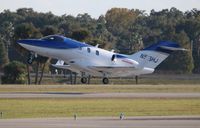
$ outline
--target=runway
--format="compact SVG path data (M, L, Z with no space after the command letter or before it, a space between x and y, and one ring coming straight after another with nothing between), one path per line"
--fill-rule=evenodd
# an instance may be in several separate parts
M90 118L79 118L75 120L71 118L51 118L31 119L0 119L0 127L3 128L135 128L185 128L200 128L200 117L128 117L123 120L120 120L116 117L92 117Z
M16 93L18 92L13 92L11 93L0 93L0 98L200 98L200 93L77 93L79 92L75 93L53 92L42 93L22 92Z

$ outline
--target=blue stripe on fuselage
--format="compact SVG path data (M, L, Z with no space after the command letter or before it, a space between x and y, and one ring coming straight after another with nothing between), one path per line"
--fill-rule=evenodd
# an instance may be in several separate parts
M86 47L90 47L92 46L84 43L82 43L78 41L73 40L68 38L64 38L64 41L58 42L60 41L49 41L38 39L39 40L35 39L31 39L19 40L18 43L20 43L34 46L43 47L49 48L60 49L68 49L75 48Z

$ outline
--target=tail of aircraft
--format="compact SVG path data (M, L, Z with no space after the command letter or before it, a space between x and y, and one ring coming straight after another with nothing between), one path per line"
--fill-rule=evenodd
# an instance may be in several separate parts
M185 49L180 47L180 45L174 42L160 42L155 44L154 44L134 54L129 56L132 59L138 62L139 63L139 67L137 68L149 68L154 69L163 61L174 51L181 50L187 50Z

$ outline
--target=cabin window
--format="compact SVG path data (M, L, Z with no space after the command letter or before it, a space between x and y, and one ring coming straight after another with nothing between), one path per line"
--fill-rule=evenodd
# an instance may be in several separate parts
M99 52L100 51L96 50L96 55L99 56Z
M91 51L91 49L89 48L87 48L88 53L92 52Z

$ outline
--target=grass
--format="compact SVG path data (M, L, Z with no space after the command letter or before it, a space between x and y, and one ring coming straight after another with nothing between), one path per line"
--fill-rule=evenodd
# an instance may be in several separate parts
M199 98L195 99L164 99L166 98L158 99L137 99L125 98L121 99L111 98L106 99L98 98L93 98L85 99L81 98L73 99L56 99L52 98L42 99L27 99L29 98L21 99L10 99L0 98L0 112L3 112L3 118L31 118L54 117L72 117L75 113L79 116L119 116L119 114L123 112L127 116L170 116L177 115L175 116L188 115L200 115L200 102ZM0 93L9 92L78 92L85 93L90 92L92 93L97 92L101 93L108 92L146 92L156 92L193 93L200 93L200 85L196 84L197 85L0 85Z
M157 85L164 85L162 84L168 85L172 84L174 85L178 85L183 84L181 85L188 84L199 84L200 82L200 76L196 78L195 76L194 79L191 75L188 79L187 76L184 76L184 78L176 78L176 76L170 76L169 78L168 74L165 78L165 76L159 77L161 76L139 77L139 82L140 84ZM135 78L111 78L109 79L110 83L110 84L115 85L120 84L125 85L123 84L130 85L135 85ZM55 78L44 78L42 82L44 84L52 85L55 84L63 84L67 83L70 84L70 81L66 81L68 80L65 78L57 77ZM92 78L90 82L92 84L102 84L102 79L100 78ZM77 84L81 84L80 82L80 78L77 78ZM178 74L177 76L179 76Z
M83 116L118 116L122 112L127 116L161 116L184 115L200 115L200 99L0 99L0 109L3 113L3 118L30 118L53 117L72 117L76 113L78 117Z
M200 91L200 85L0 85L0 92L83 92L81 93L88 92L131 92L175 92L179 93L183 92L188 93L195 93L193 92L199 93Z
M167 85L174 84L172 85L187 84L199 84L200 82L200 75L196 74L168 74L162 73L164 74L159 74L153 73L155 74L145 75L141 75L139 78L139 83L141 84L156 85L160 85L164 84ZM63 75L53 75L50 77L44 77L43 81L41 82L44 84L56 84L70 83L69 78L63 78ZM110 84L127 84L131 85L135 84L135 78L133 77L129 77L131 78L110 78ZM101 84L102 82L102 78L96 78L96 77L91 79L91 84ZM77 83L80 84L80 77L77 77Z
M163 74L156 74L156 73L148 75L141 75L139 78L139 82L140 84L157 85L164 85L162 84L168 85L172 85L170 84L176 85L195 84L199 84L200 82L200 75L198 74L165 74L163 71ZM43 81L42 79L42 84L50 85L59 84L69 84L71 83L69 79L70 78L69 76L64 78L64 76L59 74L60 75L56 75L44 74ZM110 84L118 84L135 85L135 79L134 77L130 77L128 78L109 78ZM93 84L102 84L102 78L96 77L92 77L90 83ZM34 85L34 81L35 79L34 74L32 74L31 77L31 81ZM81 84L80 79L80 77L77 77L77 81L76 79L77 84Z

